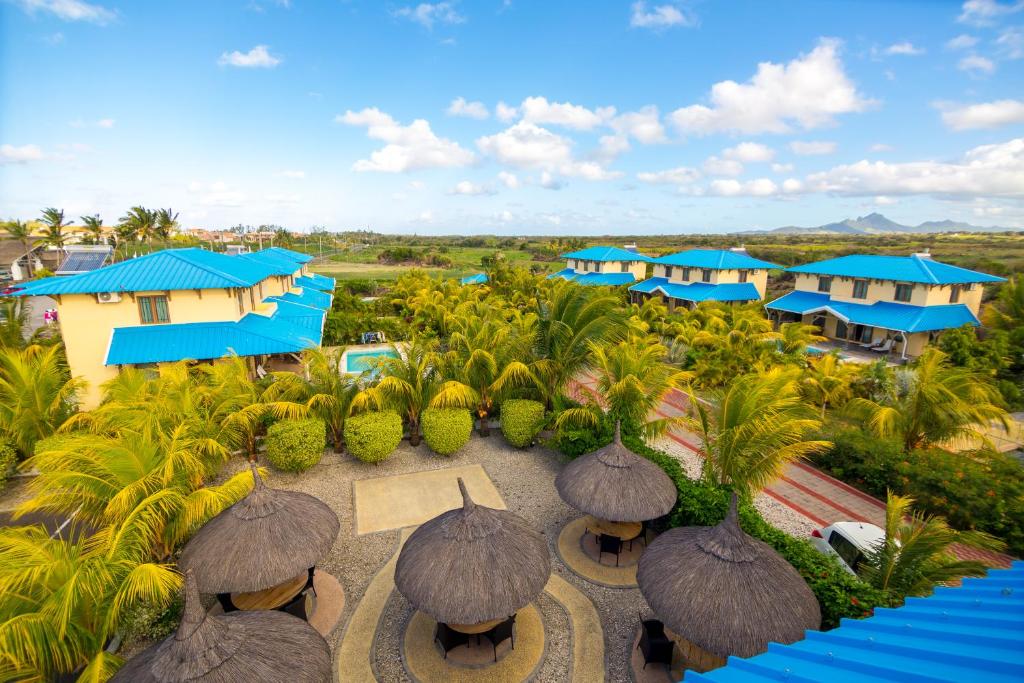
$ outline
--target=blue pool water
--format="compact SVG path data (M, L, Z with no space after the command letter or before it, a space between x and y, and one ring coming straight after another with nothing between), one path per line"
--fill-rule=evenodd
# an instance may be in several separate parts
M806 353L810 355L822 355L827 352L822 349L811 346L806 347Z
M368 370L372 370L380 359L387 358L398 358L398 353L392 349L375 349L364 351L349 351L346 357L346 371L350 373L360 373Z

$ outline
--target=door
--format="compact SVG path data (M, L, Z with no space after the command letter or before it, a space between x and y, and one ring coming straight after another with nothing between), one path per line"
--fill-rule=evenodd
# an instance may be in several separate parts
M848 331L847 325L844 321L837 319L836 323L835 336L838 339L847 339Z

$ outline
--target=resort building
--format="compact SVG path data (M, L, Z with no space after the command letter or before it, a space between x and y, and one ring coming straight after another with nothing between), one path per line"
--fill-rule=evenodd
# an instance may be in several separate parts
M333 298L334 280L307 271L311 256L279 248L233 256L192 248L163 250L77 275L47 278L27 284L16 295L54 297L71 372L89 383L82 395L83 406L90 410L100 402L102 384L116 376L122 366L146 367L183 360L208 361L233 355L249 357L253 371L321 343L324 320Z
M651 261L650 257L632 250L609 246L594 246L583 250L566 253L561 256L567 260L566 268L548 276L548 279L559 278L576 282L582 285L605 286L616 286L629 284L643 280L646 276L647 263Z
M702 301L747 302L762 299L766 290L768 270L782 266L751 257L743 247L726 250L694 249L652 259L654 276L629 288L631 300L636 303L653 296L663 297L670 311L681 305L692 308Z
M1002 282L1002 278L934 261L927 252L907 256L851 255L798 266L786 270L795 274L795 290L765 305L774 323L800 321L818 326L825 337L884 353L897 353L904 358L919 356L928 343L944 330L959 327L965 324L977 325L984 283Z

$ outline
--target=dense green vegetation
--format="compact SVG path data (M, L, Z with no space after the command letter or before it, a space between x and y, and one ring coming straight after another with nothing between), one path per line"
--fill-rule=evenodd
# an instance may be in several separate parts
M506 440L512 445L518 448L524 448L530 446L543 427L545 419L545 412L544 405L540 402L527 399L509 399L502 404L501 419L501 430Z
M275 423L268 428L265 443L267 461L276 468L285 471L302 472L317 464L321 459L326 446L325 425L323 421L315 418L293 420L286 420Z
M422 425L424 439L432 451L441 455L452 455L468 443L472 435L473 425L472 417L468 410L453 408L446 409L438 408L427 408L422 415Z

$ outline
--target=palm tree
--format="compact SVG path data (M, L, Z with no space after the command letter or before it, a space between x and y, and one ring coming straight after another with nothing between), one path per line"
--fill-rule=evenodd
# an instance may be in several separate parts
M77 408L76 394L84 385L83 381L69 376L61 345L48 347L30 346L23 350L9 348L0 352L0 434L9 439L24 456L32 454L35 442L53 434Z
M902 386L898 386L894 397L883 403L866 398L853 398L847 405L848 414L865 421L868 428L879 436L900 438L906 452L932 444L963 438L987 442L986 431L994 421L1009 429L1010 421L1002 405L1002 397L989 376L983 373L950 365L946 353L929 346L903 378Z
M32 248L32 227L19 219L6 224L5 229L9 237L19 241L22 246L22 252L24 256L26 264L26 273L27 279L32 279L33 263L34 257L31 252Z
M48 244L62 250L65 242L65 236L63 231L70 223L65 221L64 211L53 208L45 208L42 213L42 221L44 225L44 241Z
M1016 275L1001 286L996 299L989 303L984 312L984 322L987 327L1009 331L1018 330L1024 323L1024 277Z
M411 445L416 446L420 443L420 422L421 414L440 389L441 379L437 369L436 344L428 341L413 340L397 357L384 359L377 369L380 379L373 389L380 392L381 399L404 416L409 432Z
M688 383L693 373L679 370L666 363L667 348L652 338L632 337L607 347L590 344L598 377L598 389L606 403L610 416L631 428L639 428L644 437L651 438L664 434L671 426L682 423L684 419L671 417L651 418L663 399L669 392ZM601 409L594 405L563 410L556 423L557 427L597 427Z
M172 233L176 231L179 225L177 220L179 214L168 207L167 209L158 209L155 213L155 227L154 232L165 243L170 237Z
M852 396L851 382L858 373L858 368L842 361L836 351L823 355L810 363L801 382L804 395L815 404L820 406L821 419L824 420L827 407L839 405Z
M797 322L780 324L779 331L779 349L782 354L793 359L797 359L805 355L807 351L807 347L814 343L823 341L827 338L820 335L818 326Z
M763 488L781 475L786 464L822 451L831 446L828 441L810 440L806 437L822 426L814 410L801 399L798 374L777 368L760 374L748 374L737 377L724 388L709 392L707 405L691 394L690 404L697 415L689 420L692 429L700 436L706 457L702 474L706 482L717 484L730 484L741 494L750 495Z
M103 243L103 222L99 214L80 217L88 233L90 243L99 245Z
M154 235L156 222L156 212L147 209L141 206L136 206L129 209L125 216L121 217L120 223L123 228L123 233L126 237L133 235L128 241L132 241L136 238L144 242L149 242Z
M5 349L21 349L25 346L24 330L28 320L28 310L22 297L10 297L8 298L0 298L0 353Z
M964 577L985 575L987 567L982 562L957 559L950 548L954 544L999 552L1006 547L1003 542L985 533L976 531L958 531L950 528L944 518L912 511L913 499L896 495L889 491L887 497L885 532L885 539L869 552L858 570L859 576L872 585L889 593L894 600L901 600L908 596L922 596L930 594L936 584L954 581Z

